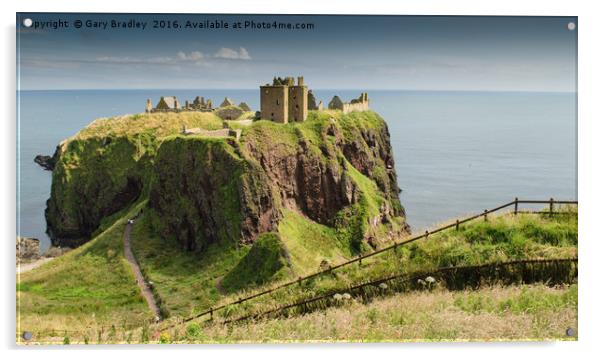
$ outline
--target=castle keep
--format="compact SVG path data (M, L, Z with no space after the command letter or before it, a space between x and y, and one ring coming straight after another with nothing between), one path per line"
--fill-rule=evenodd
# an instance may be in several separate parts
M278 77L273 79L272 85L268 84L260 87L260 104L261 118L271 120L278 123L301 122L306 120L308 111L308 88L305 86L303 77L297 77L297 84L294 83L294 78L290 77L282 78Z

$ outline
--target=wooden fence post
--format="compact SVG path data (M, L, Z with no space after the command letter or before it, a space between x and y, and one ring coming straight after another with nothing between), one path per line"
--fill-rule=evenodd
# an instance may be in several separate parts
M515 216L518 212L518 199L519 198L515 197L514 204L514 214Z
M428 239L429 233L429 232L427 229L425 232L425 239Z
M554 206L554 199L552 198L550 198L549 211L550 209L550 217L552 217Z
M457 232L459 229L459 221L457 218L456 221L455 228Z
M484 211L484 221L487 221L487 217L488 211L486 208Z

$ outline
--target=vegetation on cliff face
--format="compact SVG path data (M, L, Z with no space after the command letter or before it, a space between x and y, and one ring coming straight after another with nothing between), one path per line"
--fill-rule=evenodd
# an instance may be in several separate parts
M252 289L269 281L286 279L317 270L321 264L338 262L370 248L366 240L382 243L404 232L406 227L399 199L386 123L373 112L344 115L337 111L311 112L306 122L283 125L261 120L244 127L240 142L229 138L207 138L200 135L183 136L179 134L182 127L212 129L223 128L224 122L212 113L162 113L126 116L97 120L58 147L51 196L48 202L47 215L49 227L59 244L79 244L106 231L102 222L134 203L145 203L132 233L132 246L147 278L155 283L154 289L168 314L186 315L208 307L220 300L220 290L236 292ZM263 234L271 240L277 236L288 258L284 269L259 280L231 280L242 276L231 273L253 257L253 243ZM258 243L255 250L259 252L264 244Z
M55 162L54 166L51 196L47 204L46 217L49 230L55 244L63 246L76 246L90 239L92 235L98 228L102 219L122 209L132 203L149 188L149 184L153 175L152 168L155 155L161 141L164 137L179 133L183 126L210 129L222 128L222 121L209 113L158 113L154 114L132 115L96 120L77 134L59 144L53 158Z
M252 243L260 233L276 231L284 209L298 212L317 224L338 228L337 237L346 241L354 254L367 250L366 239L382 242L406 230L393 164L388 132L385 122L373 112L354 113L345 115L336 112L311 112L307 122L282 125L267 121L259 121L245 128L240 142L227 138L205 138L201 136L182 136L178 134L183 126L211 129L223 126L223 121L212 113L163 113L127 116L96 121L59 146L51 196L48 202L47 217L50 232L60 244L79 244L89 239L97 229L101 219L118 211L142 197L148 197L154 230L165 236L175 237L184 249L202 251L218 241L232 241L236 243Z

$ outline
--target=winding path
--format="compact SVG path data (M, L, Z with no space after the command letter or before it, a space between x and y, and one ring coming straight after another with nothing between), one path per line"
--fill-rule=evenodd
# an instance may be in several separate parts
M54 257L44 257L35 261L27 263L17 265L17 272L18 274L27 272L40 266L47 262L48 262L54 259Z
M128 222L124 234L124 254L131 267L134 272L138 286L140 287L142 295L145 298L150 309L154 314L157 321L162 319L160 311L153 294L148 284L145 280L143 276L138 263L135 258L131 249L130 234L133 224Z

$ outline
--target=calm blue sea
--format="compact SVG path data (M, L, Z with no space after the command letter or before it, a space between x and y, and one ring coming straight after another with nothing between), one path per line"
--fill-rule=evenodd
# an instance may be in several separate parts
M576 95L572 93L447 92L405 91L369 91L371 107L383 116L389 125L394 152L402 202L406 209L408 221L415 233L451 218L481 211L512 200L516 197L542 199L577 199L577 146ZM18 188L18 235L41 238L43 250L49 246L49 240L45 233L44 208L50 193L51 174L35 164L32 159L38 154L52 154L59 141L74 134L95 118L142 112L147 98L152 98L154 103L161 95L176 95L181 101L201 95L219 104L225 96L248 103L253 109L258 109L258 90L75 90L71 91L23 91L19 93ZM315 95L326 103L335 93L347 100L359 96L359 91L315 90Z

